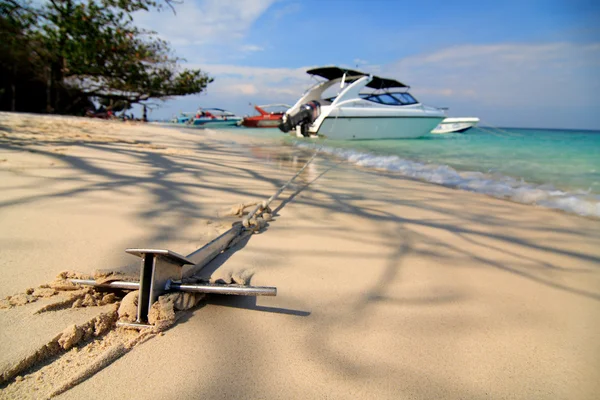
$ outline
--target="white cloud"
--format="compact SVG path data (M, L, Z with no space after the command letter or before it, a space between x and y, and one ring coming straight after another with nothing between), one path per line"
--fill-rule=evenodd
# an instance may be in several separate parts
M251 84L237 84L235 85L231 85L227 88L232 92L237 93L243 95L254 95L258 92L258 88L255 85Z
M216 79L209 85L206 91L198 95L181 97L166 103L159 109L153 112L152 118L170 118L173 114L183 111L193 111L200 106L207 107L220 107L228 109L240 115L254 112L248 104L283 103L294 103L306 89L316 83L305 71L311 67L291 68L273 68L251 67L221 64L186 64L187 68L199 68Z
M600 100L600 43L582 44L562 42L527 44L464 45L447 48L434 52L407 57L383 67L381 74L396 77L414 88L410 91L420 100L427 104L450 107L449 116L479 116L484 123L499 126L543 127L594 129L600 129L600 123L597 118Z
M241 51L246 52L255 52L264 51L264 48L260 46L256 45L244 45L242 46L241 47Z
M280 101L298 97L311 83L310 77L306 73L305 67L295 69L285 68L273 68L251 67L217 64L192 65L192 69L198 67L215 78L215 81L208 87L208 93L216 95L235 96L239 96L240 93L245 94L260 94L261 97L272 97L274 101Z
M561 43L529 44L468 45L452 47L431 53L407 57L384 67L382 72L399 78L414 87L416 92L428 95L437 100L443 100L442 97L450 97L459 100L476 100L490 106L515 106L536 104L541 107L559 104L584 105L593 100L600 101L599 91L600 44Z
M175 46L181 46L213 44L227 44L233 41L243 40L253 23L277 0L246 0L242 1L236 0L189 0L175 6L176 16L169 10L161 12L141 12L135 15L136 24L159 32L160 36Z
M477 101L492 106L512 106L536 104L540 106L556 104L560 96L560 103L583 104L599 97L599 76L596 72L600 66L600 44L578 45L567 43L551 43L547 44L531 44L471 45L452 47L435 52L408 57L387 65L366 65L360 68L366 71L396 78L412 86L414 92L435 102L452 100ZM209 92L222 92L240 85L252 84L255 89L254 93L279 96L292 95L298 96L310 83L305 71L310 67L303 67L294 69L249 67L218 64L195 65L217 78L209 88Z
M302 8L300 3L289 3L282 7L276 10L275 10L273 14L276 19L279 19L286 15L290 14L294 14L298 13L301 9Z

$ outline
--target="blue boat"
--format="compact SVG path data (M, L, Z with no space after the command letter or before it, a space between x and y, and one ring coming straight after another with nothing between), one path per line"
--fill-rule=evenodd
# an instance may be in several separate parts
M211 128L226 127L235 126L241 124L242 118L227 110L216 108L200 108L192 119L188 123L194 127Z
M177 115L172 118L170 122L176 124L183 124L190 123L192 119L195 115L195 113L187 113L181 112L179 116L177 116Z
M183 125L190 127L201 128L211 128L228 127L240 125L242 121L242 118L229 111L218 108L199 108L196 113L182 112L177 116L173 117L170 122L174 124Z

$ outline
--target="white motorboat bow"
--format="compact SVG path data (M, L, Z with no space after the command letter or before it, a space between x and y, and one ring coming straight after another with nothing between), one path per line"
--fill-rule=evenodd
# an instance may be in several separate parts
M322 67L308 70L308 74L325 78L326 81L318 83L307 91L285 114L279 127L284 132L295 131L300 136L321 136L331 139L345 140L360 139L382 139L415 138L429 134L445 117L443 110L423 105L407 92L409 87L396 80L371 75L358 71L335 67ZM335 89L335 85L339 85L339 93L332 97L327 97L323 94L329 89Z
M475 126L480 122L479 118L473 117L463 117L461 118L447 118L442 121L436 128L431 131L431 133L435 134L458 133L462 133Z

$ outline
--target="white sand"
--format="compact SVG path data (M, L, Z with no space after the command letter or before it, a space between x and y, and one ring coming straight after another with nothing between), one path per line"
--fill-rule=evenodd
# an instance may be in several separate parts
M522 205L372 171L362 171L320 157L301 177L308 187L296 187L283 193L285 203L263 233L254 235L233 254L226 254L209 267L224 276L243 269L253 271L252 284L278 286L277 298L212 297L207 305L190 312L166 333L139 346L59 398L293 398L545 398L594 399L600 388L600 221ZM29 117L22 123L22 116L0 114L0 144L0 181L0 293L2 297L49 281L64 268L85 271L138 263L122 251L128 247L165 247L185 255L223 232L235 217L217 217L217 211L236 204L267 198L303 164L303 153L237 135L197 131L193 133L99 121ZM57 322L57 333L69 325ZM77 137L84 128L90 137Z

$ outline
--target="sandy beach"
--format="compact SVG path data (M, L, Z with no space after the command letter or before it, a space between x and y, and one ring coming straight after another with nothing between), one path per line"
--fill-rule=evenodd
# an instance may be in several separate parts
M204 269L214 278L242 274L252 275L251 285L277 286L278 297L209 296L196 307L180 313L178 321L167 330L143 342L57 398L264 399L596 399L600 383L600 221L400 177L392 173L362 169L321 154L273 204L273 218L264 229L216 259ZM202 130L181 130L153 125L74 118L0 113L0 299L52 282L61 271L72 270L90 274L99 269L135 269L139 260L123 251L130 247L165 248L187 256L241 220L223 211L241 203L265 200L297 172L312 155L310 151L248 134ZM113 302L34 314L49 300L41 296L23 305L12 304L0 310L1 367L8 368L72 325L108 310ZM45 398L85 364L86 347L100 335L36 364L0 386L0 398Z

